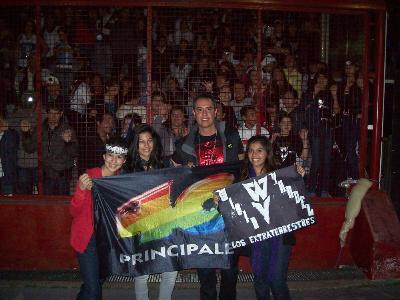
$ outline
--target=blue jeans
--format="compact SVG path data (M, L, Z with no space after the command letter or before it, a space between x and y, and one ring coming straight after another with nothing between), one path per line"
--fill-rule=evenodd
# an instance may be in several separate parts
M283 244L283 236L279 236L252 245L251 261L254 274L254 286L257 300L271 300L270 292L271 290L274 300L290 300L290 295L287 283L287 278L289 259L292 246Z
M76 300L94 300L101 299L102 289L102 284L103 280L100 279L99 266L99 261L98 256L95 236L93 234L87 247L83 253L78 253L77 255L80 268L81 277L83 282L81 286L80 291L77 296Z
M311 141L312 161L311 165L310 174L309 190L315 192L315 190L319 196L321 191L329 191L329 182L331 165L331 161L333 142L333 138L331 133L327 133L320 136L313 136Z
M38 168L18 168L18 174L17 193L20 194L32 194L33 192L34 186L38 187Z
M221 278L219 300L236 300L236 287L238 274L238 270L237 266L239 255L241 255L240 249L234 250L234 254L230 258L230 269L221 269ZM217 291L216 286L217 284L216 269L208 268L201 268L197 270L200 283L200 300L217 300Z

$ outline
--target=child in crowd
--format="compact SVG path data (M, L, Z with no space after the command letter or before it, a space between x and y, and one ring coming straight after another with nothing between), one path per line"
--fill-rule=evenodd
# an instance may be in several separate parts
M258 130L259 130L259 134L269 137L270 135L267 129L257 124L257 111L255 107L250 105L243 106L240 111L242 120L243 118L244 124L240 127L239 127L238 131L243 144L246 145L248 140L253 136L256 135Z

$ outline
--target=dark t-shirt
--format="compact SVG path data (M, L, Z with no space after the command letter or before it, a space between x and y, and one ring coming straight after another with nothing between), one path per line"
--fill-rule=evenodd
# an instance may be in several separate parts
M223 146L221 140L219 136L215 134L211 136L202 136L198 133L198 138L195 143L195 149L196 155L198 159L198 164L201 166L211 165L223 163L224 161Z
M291 134L287 136L281 136L277 137L273 145L273 151L275 160L277 164L280 168L286 167L292 165L296 162L296 156L300 158L303 147L301 139L297 135Z

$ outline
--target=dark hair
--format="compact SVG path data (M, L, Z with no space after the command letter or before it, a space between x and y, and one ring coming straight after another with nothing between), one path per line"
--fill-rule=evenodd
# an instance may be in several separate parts
M260 143L267 153L267 157L263 167L264 172L270 172L276 169L275 163L273 157L272 145L268 138L265 136L259 135L255 135L248 140L246 149L245 153L245 157L243 161L243 164L241 172L241 179L243 180L249 178L249 171L252 166L249 160L248 154L251 144L258 142Z
M295 99L298 99L298 93L292 86L288 86L283 92L282 95L283 96L287 93L291 93Z
M199 99L207 99L211 100L212 103L214 108L216 108L216 100L212 94L208 93L203 93L201 94L200 94L194 99L193 104L193 109L197 108L196 107L196 104Z
M131 172L143 171L151 169L158 169L163 168L162 157L162 146L160 138L156 131L150 126L146 124L142 124L135 127L135 133L134 138L129 148L128 155L129 162L128 164L130 173ZM152 136L153 140L153 149L150 155L149 161L143 166L142 160L139 154L139 138L140 134L148 132Z
M185 109L183 106L173 106L170 111L167 119L164 123L163 121L163 126L167 128L171 129L172 126L170 125L172 124L171 117L173 111L177 111L178 110L182 112L184 116L184 126L187 126L187 117Z
M168 104L168 101L164 93L159 91L155 91L157 92L153 92L151 95L152 100L155 97L159 97L161 98L161 102L166 103L164 104Z
M49 112L51 110L55 110L59 112L62 112L63 110L63 106L59 103L53 102L55 103L51 103L46 106L46 112Z
M117 136L112 136L114 137L110 137L106 143L106 145L115 146L124 148L128 148L126 143L125 142L122 138ZM105 154L107 152L105 148L104 150Z
M247 105L243 106L240 110L240 113L241 117L245 116L247 114L248 110L252 110L250 109L256 110L256 107L252 105Z

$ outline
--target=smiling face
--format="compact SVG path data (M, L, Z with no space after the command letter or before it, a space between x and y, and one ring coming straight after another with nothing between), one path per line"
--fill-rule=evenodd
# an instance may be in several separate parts
M114 175L117 171L121 169L122 165L125 163L126 159L125 155L118 154L107 152L107 153L103 155L104 163L103 172L104 170L104 176L110 176Z
M266 150L261 143L256 141L248 145L248 157L249 161L255 170L259 170L261 171L264 169L268 154Z
M207 129L215 126L215 120L217 111L212 100L208 98L198 98L195 104L194 113L196 121L200 129Z
M153 138L150 132L143 132L139 134L138 141L138 151L139 155L143 160L148 161L152 152L154 147L154 143Z

